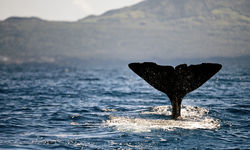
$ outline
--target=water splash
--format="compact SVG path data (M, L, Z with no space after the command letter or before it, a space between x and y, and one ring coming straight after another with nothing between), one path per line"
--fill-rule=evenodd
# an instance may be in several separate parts
M182 106L182 108L181 112L182 116L180 120L154 119L134 118L110 116L110 120L104 121L104 125L108 126L115 127L116 130L123 132L150 132L153 130L161 129L171 131L171 130L175 130L176 128L189 129L216 129L220 127L220 124L218 119L214 119L209 116L208 115L208 110L204 108L197 107L191 106ZM168 116L171 115L171 106L157 106L152 108L152 111L142 112L142 114L149 114L164 115Z

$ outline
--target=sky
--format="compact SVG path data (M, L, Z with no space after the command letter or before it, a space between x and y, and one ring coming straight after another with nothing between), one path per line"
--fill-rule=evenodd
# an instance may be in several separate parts
M82 18L92 14L98 15L112 9L122 8L123 7L133 5L144 0L0 0L0 20L3 20L11 16L30 17L38 17L42 19L50 20L65 21L75 21Z

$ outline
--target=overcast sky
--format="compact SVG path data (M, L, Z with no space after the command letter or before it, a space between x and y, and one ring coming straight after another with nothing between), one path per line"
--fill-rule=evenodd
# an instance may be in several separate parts
M58 20L71 21L75 21L84 17L91 14L100 14L108 10L132 5L139 2L144 1L142 0L0 0L0 20L3 20L11 16L15 16L28 17L33 16L48 20Z

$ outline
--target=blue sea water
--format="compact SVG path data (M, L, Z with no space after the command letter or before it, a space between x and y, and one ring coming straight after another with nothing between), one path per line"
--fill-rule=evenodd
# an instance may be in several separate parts
M154 89L130 70L127 66L93 67L69 65L65 66L56 64L36 64L35 63L17 65L9 64L0 64L0 149L250 149L250 143L250 67L237 65L231 66L224 65L222 70L201 87L186 96L183 101L183 119L176 121L171 120L169 114L169 107L170 103L167 96Z

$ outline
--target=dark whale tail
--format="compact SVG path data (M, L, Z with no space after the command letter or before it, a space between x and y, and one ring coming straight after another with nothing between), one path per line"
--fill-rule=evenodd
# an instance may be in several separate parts
M172 118L177 119L181 114L181 103L184 96L188 93L196 89L202 85L214 75L221 69L222 65L218 64L210 63L204 63L197 65L193 65L187 66L186 64L182 64L175 67L169 66L161 66L151 62L147 62L143 63L133 63L129 64L129 68L142 78L152 86L158 90L166 94L169 98L171 102L172 108Z

